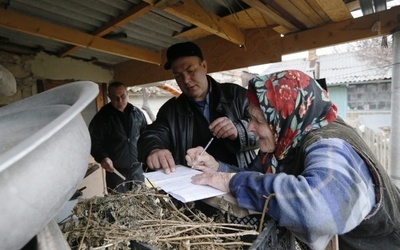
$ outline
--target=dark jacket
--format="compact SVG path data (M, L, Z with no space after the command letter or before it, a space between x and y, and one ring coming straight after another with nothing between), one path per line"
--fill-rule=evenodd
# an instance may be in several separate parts
M178 97L169 99L159 110L156 121L149 125L142 134L139 140L138 146L140 161L145 162L150 152L155 149L169 149L172 153L176 164L186 165L185 155L188 149L200 145L193 145L193 137L200 132L193 129L199 125L195 124L195 110L186 96L182 94ZM247 131L247 126L250 119L248 112L248 101L246 97L246 89L236 84L228 83L220 84L208 75L207 77L212 89L210 100L217 98L218 101L214 108L210 108L211 117L216 117L225 116L232 120L238 132L238 139L234 141L227 139L223 139L223 147L230 152L236 155L237 161L241 168L246 168L256 155L254 151L258 146L256 138L254 134ZM214 155L211 149L209 153L218 159L218 155Z
M294 158L301 162L304 157L304 151L308 146L317 141L324 138L340 138L348 142L359 155L363 158L371 173L375 187L376 205L367 217L363 220L361 224L349 232L339 236L339 246L340 250L355 249L400 249L400 191L391 181L388 175L365 143L353 128L345 123L339 118L334 122L320 129L310 132L303 141L299 154ZM297 170L301 173L301 165Z
M137 144L138 139L142 130L146 127L147 123L146 118L142 111L138 108L129 103L128 104L123 113L116 109L110 103L101 108L101 109L93 118L89 125L92 145L91 149L91 153L95 160L100 163L104 158L109 157L113 162L114 167L117 169L127 169L134 163L138 161Z

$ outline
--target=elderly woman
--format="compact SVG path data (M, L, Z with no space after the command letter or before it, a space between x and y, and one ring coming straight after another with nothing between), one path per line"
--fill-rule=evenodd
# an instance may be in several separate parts
M251 166L251 171L245 171L218 161L208 154L200 155L201 147L189 149L186 157L188 164L204 172L193 177L192 182L196 184L209 185L221 190L230 192L237 200L239 206L261 212L268 196L268 214L282 226L287 228L298 238L306 243L313 249L324 249L331 238L335 235L339 235L339 249L400 249L400 192L390 180L385 171L363 141L353 129L337 116L336 107L329 99L326 91L321 88L316 81L304 73L296 70L289 70L251 79L247 96L251 104L249 110L251 117L248 129L259 136L260 153Z

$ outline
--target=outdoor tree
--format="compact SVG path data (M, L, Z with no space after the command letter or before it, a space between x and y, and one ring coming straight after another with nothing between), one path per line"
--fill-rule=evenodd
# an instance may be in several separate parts
M354 42L350 43L344 47L334 47L335 52L356 52L356 54L360 59L364 61L368 61L377 68L383 70L387 70L391 68L393 58L392 40L392 36L384 36L380 37L377 37L369 39L361 40Z

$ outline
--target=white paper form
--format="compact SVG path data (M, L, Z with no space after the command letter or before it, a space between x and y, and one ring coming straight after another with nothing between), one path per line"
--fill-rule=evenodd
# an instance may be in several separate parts
M191 168L180 165L176 166L176 171L169 174L165 174L162 170L158 170L154 172L144 173L145 177L151 182L175 198L183 202L189 202L203 199L220 195L226 194L227 193L209 186L191 184L191 177L202 172Z

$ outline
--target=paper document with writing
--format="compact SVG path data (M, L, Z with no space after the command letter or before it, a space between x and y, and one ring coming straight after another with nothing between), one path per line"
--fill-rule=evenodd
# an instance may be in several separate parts
M162 170L158 170L154 172L144 173L145 177L151 182L175 198L183 202L189 202L203 199L220 195L226 194L227 193L209 186L191 184L191 177L202 172L191 168L180 165L178 165L175 172L169 174L165 174Z

